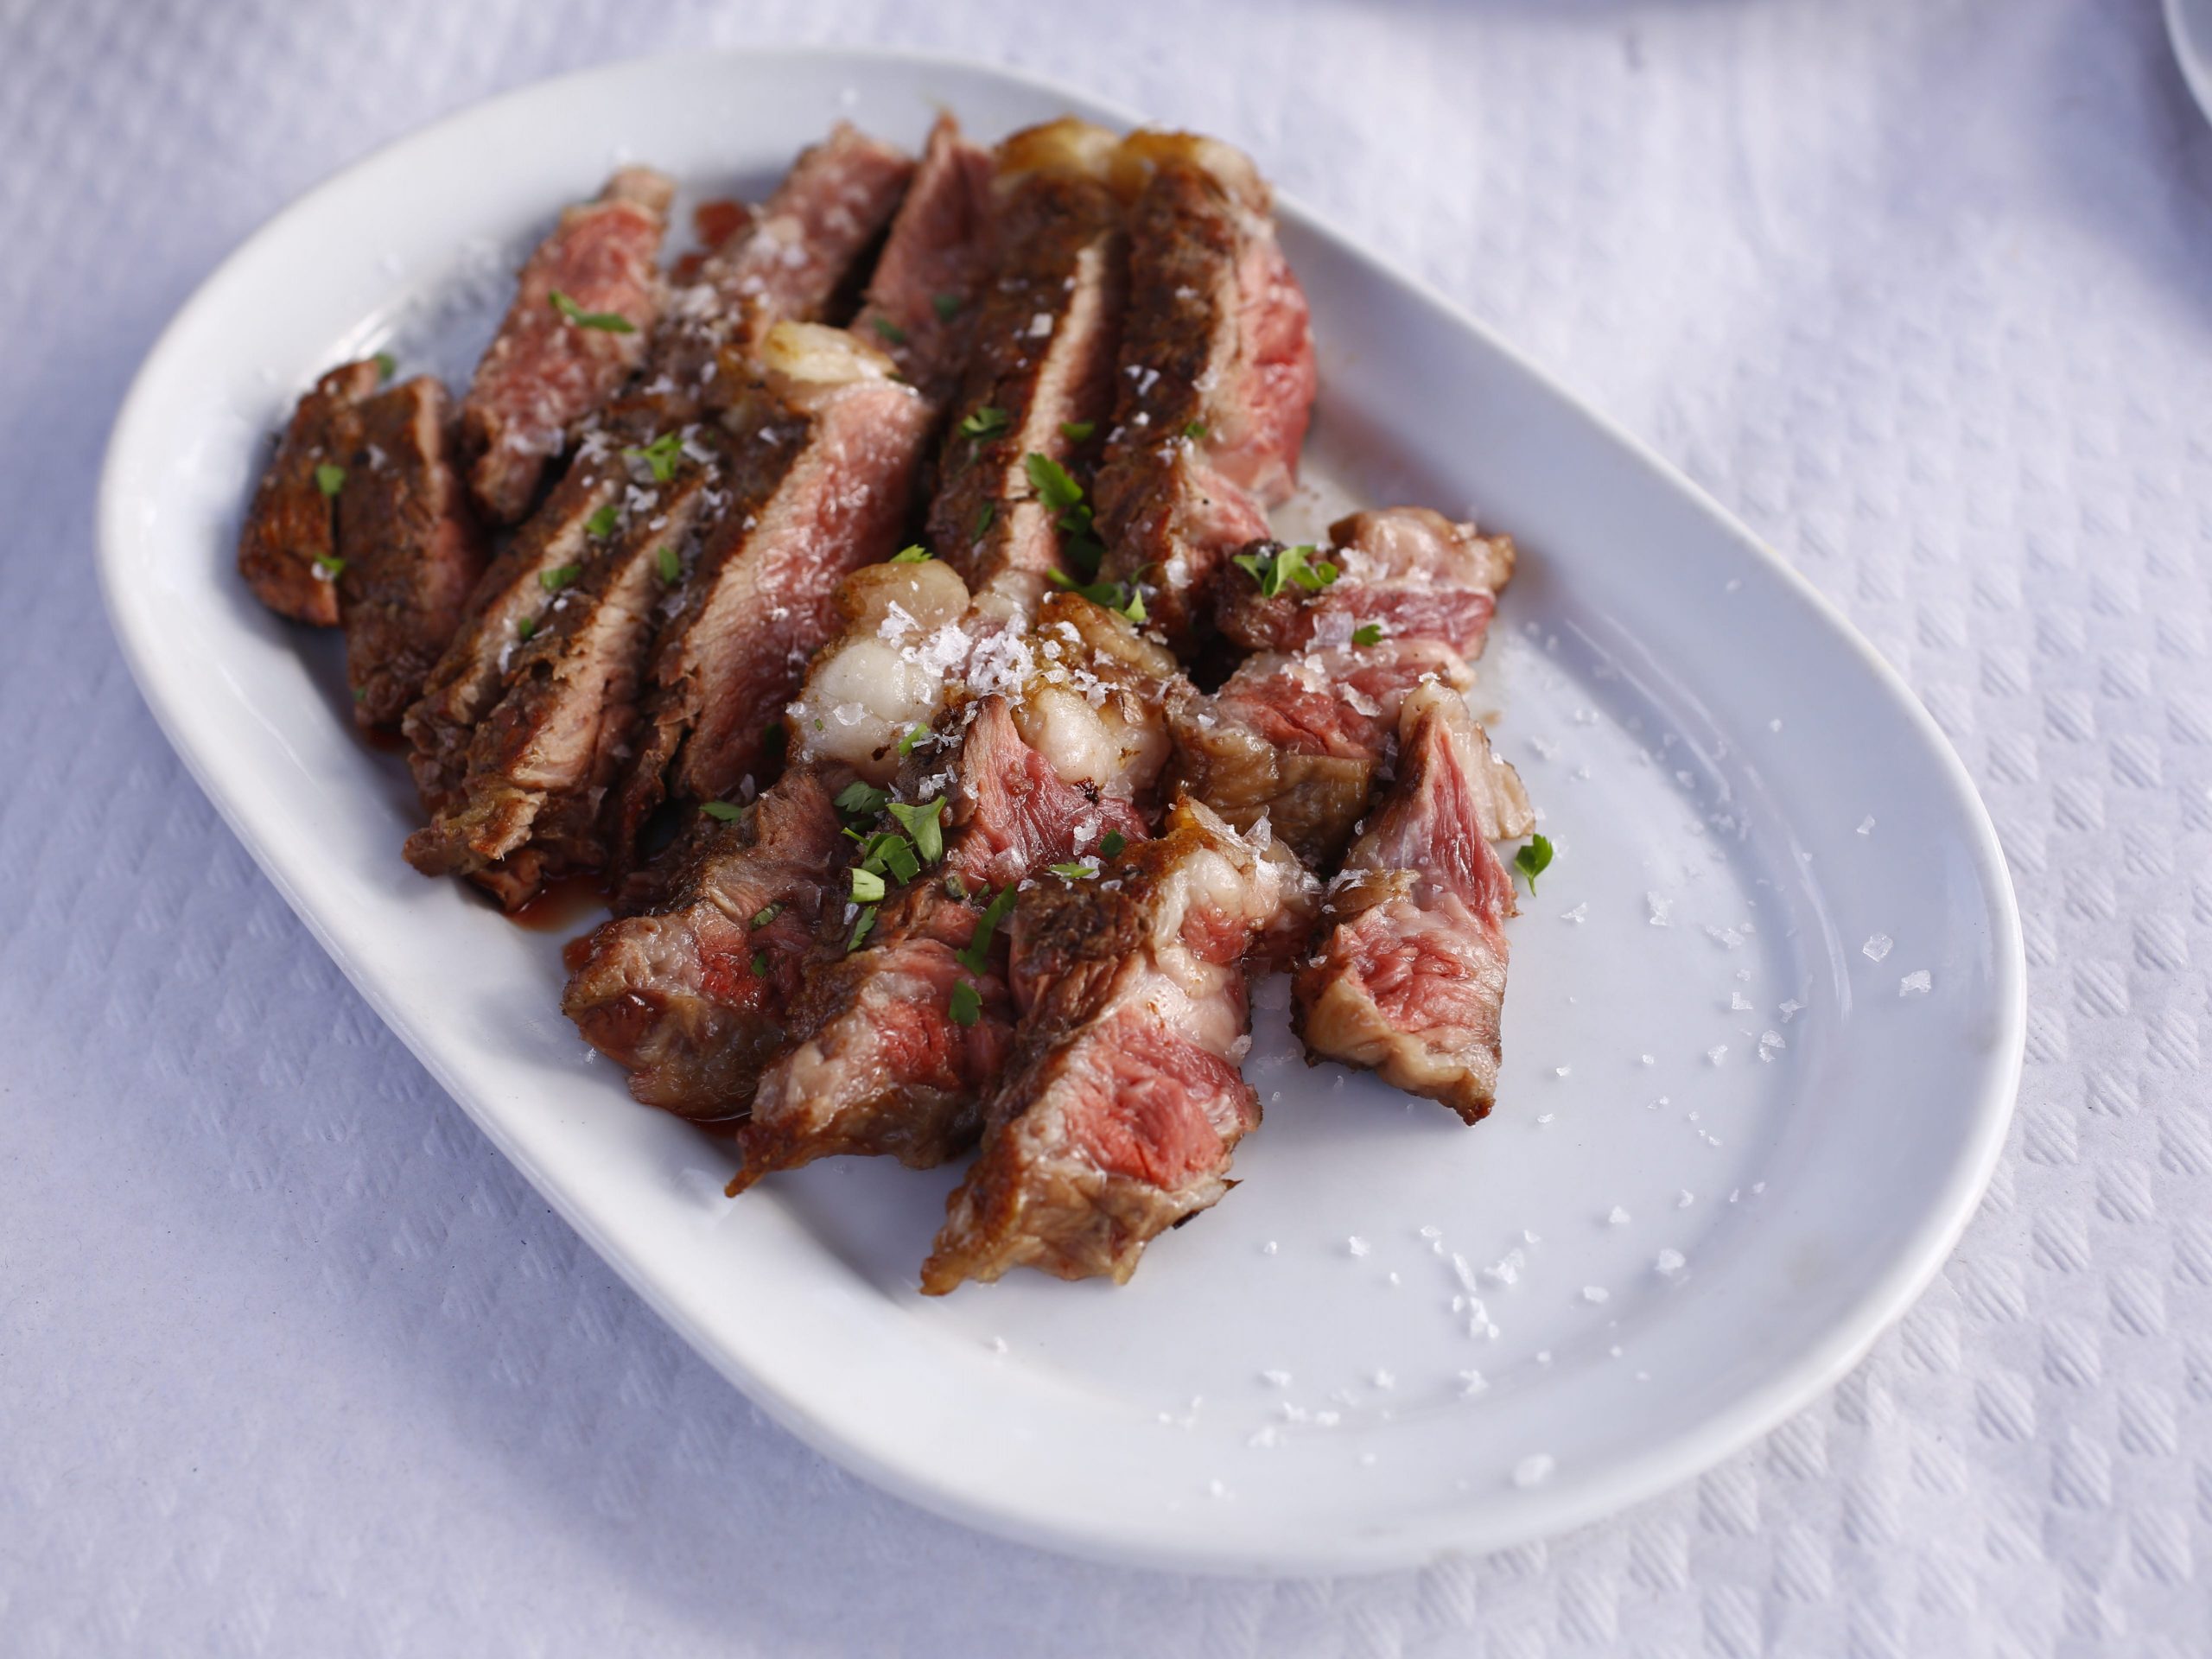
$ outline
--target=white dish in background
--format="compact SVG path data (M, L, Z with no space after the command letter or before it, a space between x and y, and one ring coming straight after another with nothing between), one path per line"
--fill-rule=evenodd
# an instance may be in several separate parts
M1128 1287L1019 1275L932 1301L912 1286L955 1173L839 1160L724 1201L727 1151L673 1119L635 1105L557 1013L560 936L521 930L399 860L415 805L401 766L351 738L337 645L264 613L234 576L232 543L267 435L313 373L369 347L461 376L503 304L512 260L619 158L650 159L701 194L760 190L839 116L912 145L942 105L987 137L1070 110L1119 124L1122 116L1058 87L994 69L885 54L710 54L621 64L509 94L402 141L317 189L251 240L193 297L150 355L116 426L101 496L101 569L114 624L147 699L196 778L367 1000L551 1204L693 1344L779 1420L838 1460L922 1504L1010 1537L1118 1560L1196 1571L1321 1572L1395 1567L1530 1540L1595 1517L1711 1465L1834 1383L1930 1279L1967 1218L1994 1163L2017 1083L2024 1010L2018 925L1993 835L1961 767L1904 686L1810 589L1699 493L1446 306L1285 204L1283 242L1313 300L1323 385L1307 517L1334 496L1471 510L1523 548L1475 699L1543 812L1559 856L1515 926L1499 1108L1472 1131L1440 1108L1294 1056L1278 985L1264 994L1251 1072L1268 1107L1221 1205L1155 1243Z
M2185 81L2205 118L2212 121L2212 0L2165 0L2164 15L2171 42Z

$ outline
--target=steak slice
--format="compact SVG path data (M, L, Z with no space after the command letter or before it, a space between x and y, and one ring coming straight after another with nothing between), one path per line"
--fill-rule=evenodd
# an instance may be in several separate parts
M919 163L872 273L855 332L882 344L903 372L936 407L944 405L959 383L973 329L976 289L988 273L991 253L991 154L964 138L956 118L947 112L934 124Z
M408 861L424 874L465 874L512 909L526 902L550 880L605 865L604 802L633 736L639 690L657 619L674 598L687 551L715 497L711 472L693 467L671 482L652 507L597 546L586 563L545 571L539 585L555 591L532 633L511 658L500 700L477 725L469 743L465 777L445 808L405 844Z
M814 652L838 631L837 584L855 569L889 558L907 521L923 448L932 423L929 406L879 352L840 329L782 322L761 345L764 382L733 414L731 503L702 546L680 607L662 630L654 656L638 759L623 786L614 834L618 867L632 867L647 818L667 799L715 800L763 768L771 731Z
M1065 467L1096 454L1113 401L1112 372L1125 286L1123 208L1107 181L1117 141L1104 130L1070 118L1016 134L1001 145L995 185L998 248L995 267L981 300L970 358L929 514L929 542L964 578L987 615L1026 620L1064 563L1057 512L1039 499L1027 459L1035 454Z
M468 481L475 502L492 523L512 523L524 516L535 499L548 464L561 452L570 428L610 397L639 366L660 308L663 289L656 264L675 188L671 180L649 168L632 167L617 171L594 201L569 207L523 267L515 299L479 365L461 410L463 444L473 459Z
M1427 508L1404 507L1353 514L1331 527L1331 545L1315 556L1337 566L1339 578L1314 592L1288 583L1274 597L1264 596L1258 581L1225 571L1213 590L1219 631L1235 645L1250 651L1297 652L1313 645L1347 646L1361 628L1373 628L1381 639L1419 639L1443 644L1464 659L1479 655L1500 591L1511 576L1516 555L1510 537L1482 536L1472 524L1455 524ZM1279 553L1279 543L1260 543L1243 551L1266 559Z
M702 817L666 858L671 899L660 912L613 919L569 945L564 958L571 971L561 1006L591 1046L628 1070L631 1091L639 1102L701 1121L741 1116L750 1101L760 1066L785 1044L786 1013L800 993L801 970L822 916L825 889L841 868L843 841L832 797L843 780L836 773L794 767L731 823Z
M900 794L921 802L941 791L944 874L915 881L882 906L853 949L855 906L830 918L825 955L810 972L791 1024L797 1045L766 1068L740 1142L745 1162L730 1189L739 1192L766 1173L836 1154L889 1154L916 1168L941 1163L971 1144L979 1128L978 1103L1007 1058L1014 1019L1003 978L1004 944L993 938L973 948L973 933L995 893L1096 847L1109 832L1141 840L1145 823L1123 799L1095 797L1063 781L1050 761L1022 741L1005 697L991 695L969 705L957 756L950 766L910 758ZM976 1001L964 1023L954 1004L955 988L966 983Z
M357 408L356 451L337 497L340 605L356 721L365 728L395 729L455 632L486 558L484 542L467 501L451 449L448 397L439 381L418 376L363 402Z
M846 766L873 785L890 784L902 760L928 734L945 697L949 677L966 664L973 642L959 624L969 610L969 592L949 564L933 560L865 566L843 580L836 597L844 631L814 657L799 696L785 709L786 753L793 762L829 761Z
M1529 832L1534 820L1514 770L1496 757L1459 693L1433 684L1408 696L1402 709L1398 777L1328 892L1316 950L1294 976L1294 1022L1313 1061L1330 1058L1372 1070L1399 1088L1441 1101L1471 1124L1488 1113L1494 1101L1508 951L1503 922L1516 911L1511 879L1491 842Z
M1067 1279L1101 1275L1126 1282L1149 1239L1224 1195L1231 1150L1260 1118L1259 1097L1238 1073L1249 1017L1243 958L1250 942L1306 902L1304 878L1291 861L1246 841L1204 806L1185 798L1171 810L1161 838L1128 849L1106 878L1088 881L1044 880L1026 897L1015 920L1012 977L1023 1013L1010 1063L987 1103L983 1150L948 1205L948 1217L921 1274L925 1294L945 1294L966 1279L995 1280L1011 1268L1028 1265Z
M1149 174L1130 215L1129 304L1119 356L1121 377L1113 424L1094 494L1109 578L1138 584L1154 623L1185 654L1201 640L1211 620L1205 596L1219 565L1236 549L1267 534L1263 509L1289 496L1317 384L1307 304L1275 241L1268 191L1246 157L1218 142L1175 134L1139 134L1125 143L1122 167Z
M339 621L335 491L323 486L334 475L341 480L356 449L357 404L374 393L383 377L379 363L371 358L345 365L324 375L300 400L256 491L240 535L238 557L240 574L263 604L291 620L326 628Z

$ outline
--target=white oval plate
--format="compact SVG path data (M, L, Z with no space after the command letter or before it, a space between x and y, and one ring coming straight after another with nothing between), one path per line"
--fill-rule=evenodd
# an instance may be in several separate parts
M617 158L650 158L702 193L760 189L841 115L912 145L942 105L988 137L1070 109L1120 125L1127 112L999 69L877 53L746 53L629 62L531 87L442 121L325 183L251 239L194 296L149 357L116 426L102 491L100 560L111 618L146 697L200 783L361 993L539 1191L688 1340L794 1433L895 1492L1010 1538L1173 1569L1295 1573L1380 1568L1505 1546L1586 1522L1709 1466L1834 1383L1932 1276L1967 1218L1996 1158L2018 1075L2024 1014L2019 929L1994 836L1961 767L1904 687L1807 585L1671 470L1542 378L1453 308L1286 204L1283 239L1312 298L1323 369L1308 518L1343 496L1471 510L1525 548L1476 697L1543 810L1559 858L1516 926L1499 1109L1478 1129L1363 1078L1298 1063L1275 994L1263 996L1253 1070L1268 1117L1236 1158L1243 1185L1213 1211L1156 1243L1127 1288L1020 1276L931 1301L912 1287L955 1171L916 1175L877 1160L823 1164L725 1202L726 1152L671 1118L635 1106L556 1012L559 937L520 930L399 860L414 804L397 761L351 739L336 645L264 613L233 575L232 541L266 435L314 372L375 345L461 375L505 301L511 265L563 203L589 193Z

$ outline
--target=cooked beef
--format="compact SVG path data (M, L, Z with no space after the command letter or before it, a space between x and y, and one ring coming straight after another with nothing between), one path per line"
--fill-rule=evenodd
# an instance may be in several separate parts
M1026 673L1014 715L1021 738L1046 758L1063 783L1120 799L1148 802L1172 750L1167 714L1169 703L1188 689L1171 653L1144 637L1122 616L1077 594L1062 591L1046 595L1027 644Z
M460 624L472 588L486 567L485 543L469 508L452 453L448 398L440 382L419 376L365 401L357 407L356 448L336 499L340 604L356 721L365 728L395 728Z
M261 602L289 619L319 626L335 626L339 620L335 490L324 486L334 480L340 485L356 449L357 404L374 393L382 378L376 359L349 363L326 374L300 399L257 488L238 538L239 572Z
M1093 454L1113 402L1112 371L1125 285L1122 206L1107 182L1116 140L1103 130L1069 118L1014 135L1001 146L995 185L998 254L978 308L971 356L946 444L928 523L931 545L961 572L986 613L1000 620L1027 617L1063 562L1059 512L1039 500L1027 464L1033 454L1068 467Z
M825 890L840 868L843 839L832 798L843 779L810 768L794 768L730 823L702 817L667 859L671 899L663 912L611 920L568 948L571 974L561 1005L593 1046L630 1071L630 1090L639 1101L695 1119L724 1119L743 1115L762 1064L785 1044L786 1013L800 992L801 971L823 914Z
M959 384L973 323L976 292L991 264L991 153L965 139L955 118L944 113L933 126L922 157L871 276L855 332L883 343L903 372L936 405L942 407Z
M639 365L660 308L663 289L656 265L674 187L671 180L646 168L618 170L595 200L570 207L522 268L517 296L479 365L461 411L464 444L474 459L468 479L474 499L490 521L509 524L521 518L534 500L548 464L561 451L571 426L607 399Z
M763 768L771 731L813 653L838 630L837 585L849 572L892 555L907 519L931 410L914 388L892 378L893 365L874 348L840 329L782 322L760 346L764 379L733 412L730 505L702 546L679 610L663 629L655 651L639 757L621 791L614 850L622 868L633 862L641 830L664 799L716 799Z
M1122 164L1148 175L1129 217L1129 306L1119 355L1121 378L1111 433L1094 494L1109 577L1140 584L1152 620L1180 651L1192 649L1211 625L1205 596L1219 566L1235 550L1268 533L1262 509L1288 497L1317 384L1306 304L1274 238L1268 192L1247 158L1217 142L1174 134L1140 134L1125 143Z
M1259 1097L1239 1075L1249 1014L1243 958L1252 938L1307 902L1302 874L1292 861L1245 840L1202 805L1185 798L1172 808L1161 838L1131 848L1096 880L1042 880L1016 912L1012 976L1023 1015L1008 1067L986 1104L983 1150L957 1192L921 1278L925 1294L945 1294L965 1279L995 1280L1012 1267L1032 1266L1063 1277L1129 1277L1147 1240L1223 1196L1231 1150L1260 1118Z
M890 783L904 755L929 730L944 699L948 677L964 664L973 641L958 626L969 608L969 592L949 564L931 560L866 566L844 579L836 600L844 622L842 632L815 656L798 697L785 710L786 753L792 761L830 760L848 766L874 785Z
M1236 645L1252 651L1296 652L1313 645L1350 645L1356 630L1372 626L1382 639L1422 639L1444 644L1463 658L1479 655L1497 600L1514 569L1514 548L1510 537L1481 536L1472 524L1455 524L1427 508L1399 508L1352 514L1332 527L1330 546L1313 556L1336 564L1340 578L1315 592L1289 583L1273 598L1263 597L1259 582L1239 571L1223 573L1213 592L1220 632ZM1262 542L1243 551L1264 557L1279 551L1279 544Z
M1145 836L1144 822L1122 798L1092 795L1063 782L1049 760L1023 742L1004 696L987 696L946 721L958 729L958 751L950 766L915 754L905 766L899 795L917 802L943 792L944 869L926 873L879 908L856 950L849 946L856 913L830 917L828 950L810 972L791 1024L798 1043L766 1069L741 1141L745 1163L731 1190L739 1192L768 1173L836 1154L888 1154L916 1167L940 1163L970 1144L981 1122L976 1108L1007 1054L1013 1018L1003 981L1003 936L982 947L981 967L959 960L996 890L1013 887L1054 864L1094 850L1109 832L1132 842ZM955 987L965 983L976 996L972 1019L963 1022L954 1007Z
M1431 684L1404 700L1397 779L1329 889L1317 950L1294 977L1295 1021L1310 1054L1373 1069L1395 1086L1444 1102L1471 1124L1486 1114L1493 1103L1508 953L1503 923L1516 911L1511 879L1490 842L1529 833L1533 820L1516 775L1492 751L1458 691Z
M448 806L405 844L408 861L426 874L464 873L514 909L559 875L601 868L606 861L604 801L634 735L638 692L656 621L674 598L690 546L715 496L712 473L694 464L661 491L652 507L598 542L586 563L548 571L540 585L554 591L537 626L510 658L501 699L474 728L464 779Z
M586 563L594 542L589 527L595 516L618 506L628 485L627 471L618 455L580 458L485 573L468 601L467 614L427 677L422 694L405 715L403 729L411 747L410 765L426 809L433 817L450 806L468 770L468 753L475 723L498 702L512 657L538 625L555 594L554 573Z

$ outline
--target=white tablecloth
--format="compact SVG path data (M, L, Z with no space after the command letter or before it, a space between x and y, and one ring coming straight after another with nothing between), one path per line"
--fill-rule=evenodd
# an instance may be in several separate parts
M584 3L571 0L0 3L0 1649L10 1654L1353 1655L2204 1653L2212 1642L2212 1107L2199 1067L2212 944L2212 137L2187 99L2148 0L1299 4ZM1459 297L1685 468L1835 598L1916 686L1976 775L2004 836L2026 918L2032 1005L2020 1115L1991 1195L1941 1281L1836 1395L1694 1484L1582 1534L1475 1564L1344 1582L1217 1583L1104 1569L989 1541L875 1493L768 1426L577 1244L357 1000L201 800L155 728L109 639L91 574L92 482L108 423L131 370L172 309L245 232L327 171L436 114L547 72L674 45L798 40L929 45L1041 68L1248 146L1281 185Z

